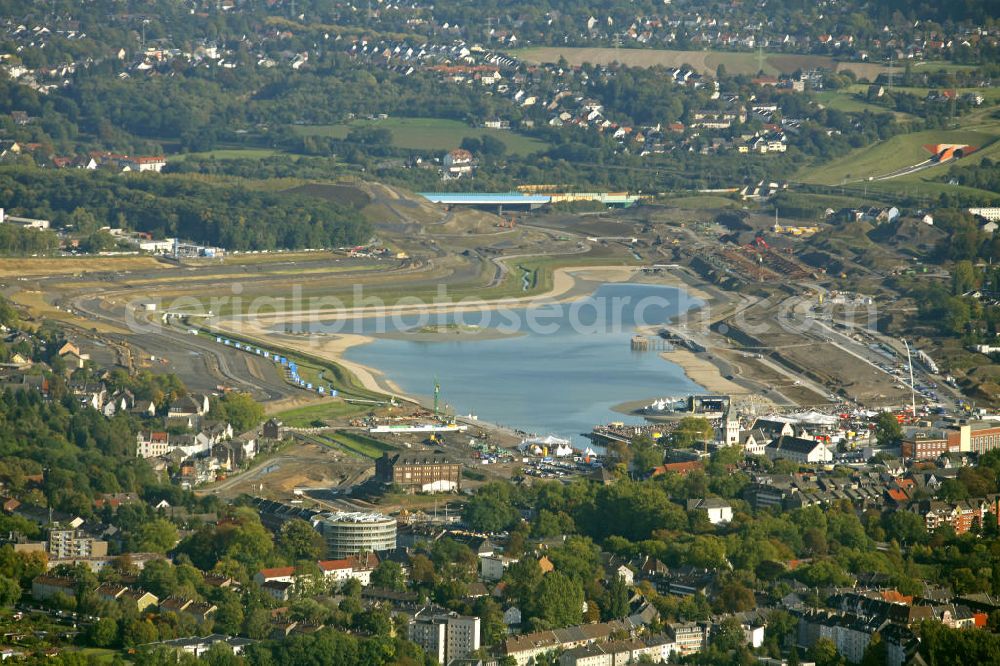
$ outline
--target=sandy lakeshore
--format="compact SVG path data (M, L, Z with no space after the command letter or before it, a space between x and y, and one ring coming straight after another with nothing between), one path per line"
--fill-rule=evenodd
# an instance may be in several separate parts
M274 328L283 324L316 323L333 320L343 321L367 317L414 314L428 312L437 314L495 310L504 307L520 308L571 301L580 296L577 289L581 282L625 282L632 278L638 269L628 266L592 267L562 267L553 271L553 288L546 293L533 296L492 300L482 299L466 299L453 303L437 303L405 305L389 307L372 306L334 310L328 309L293 311L256 316L240 315L210 323L211 329L241 337L264 345L275 346L314 355L337 364L355 376L359 384L366 389L412 400L401 388L377 369L345 359L344 354L349 348L375 341L375 337L353 333L291 335L274 332Z
M370 335L340 332L340 327L331 327L331 332L302 335L276 333L275 329L288 324L305 324L307 328L322 330L322 322L340 322L367 317L494 311L503 308L525 308L573 301L589 293L595 284L631 281L638 275L638 269L630 266L562 267L553 271L553 288L543 294L524 297L497 299L466 299L452 303L407 304L389 307L373 306L339 309L300 310L255 316L243 315L211 322L211 328L265 344L310 354L338 364L355 376L359 384L369 390L413 400L379 370L344 358L345 352L353 347L371 342L377 339ZM684 349L677 349L660 355L664 360L678 364L691 380L710 392L736 395L747 394L746 389L726 379L712 362ZM732 304L725 294L711 292L700 287L695 280L666 272L642 283L675 286L703 302L703 306L688 314L694 319L707 318ZM406 333L387 336L406 340ZM650 330L640 329L640 333L651 334Z
M354 375L362 386L366 389L378 392L383 392L402 397L407 397L397 384L388 378L380 371L365 365L344 359L343 355L350 347L369 343L374 339L368 336L349 334L344 334L335 338L315 340L315 347L306 342L305 350L338 364Z
M741 395L750 393L747 389L738 385L722 376L718 368L710 361L700 357L688 350L678 348L668 352L660 353L661 358L676 364L683 369L688 378L703 387L708 392L713 394L734 395Z
M347 308L319 307L273 313L233 315L230 320L235 322L252 319L269 327L284 324L320 324L326 321L349 320L368 317L394 316L427 313L453 313L496 310L502 308L520 308L565 302L576 298L579 294L573 292L579 281L592 282L626 282L639 270L632 266L562 267L553 271L553 288L543 294L497 299L465 298L457 301L408 303L397 305L375 305Z

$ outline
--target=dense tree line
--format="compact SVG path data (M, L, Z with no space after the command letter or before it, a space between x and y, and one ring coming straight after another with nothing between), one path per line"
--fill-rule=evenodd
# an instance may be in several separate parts
M934 215L935 226L946 232L935 248L930 259L948 266L951 276L950 284L900 279L898 287L916 300L919 313L918 324L931 326L934 333L943 337L960 339L966 344L976 344L992 340L1000 331L1000 308L992 302L1000 292L1000 272L993 264L995 257L1000 257L1000 236L983 232L979 221L966 211L953 209L938 209Z
M948 182L954 179L961 185L991 192L1000 192L1000 164L989 158L985 157L977 163L967 165L960 163L952 166L946 176L943 176L939 179Z
M238 184L176 176L124 176L101 172L62 171L0 167L0 190L9 210L49 219L57 226L67 226L78 232L94 231L99 226L110 226L151 233L158 238L174 236L237 250L340 246L362 242L369 234L368 224L357 210L322 199L295 194L256 191Z
M153 502L166 498L171 505L206 508L217 506L217 500L197 501L191 494L162 482L144 461L135 457L135 435L144 424L134 415L121 411L110 419L91 407L82 405L67 387L65 362L57 355L65 341L58 329L45 323L33 334L34 342L0 343L0 359L15 353L48 365L48 399L38 391L9 389L0 393L0 478L10 494L58 510L86 517L95 517L94 500L99 493L134 493ZM72 381L97 386L102 382L111 391L128 390L139 400L151 400L163 410L169 402L186 393L186 388L174 374L154 374L147 370L131 374L117 368L101 379L89 364L71 374ZM17 313L6 299L0 298L0 325L17 326ZM153 518L152 514L144 514L130 523L137 528ZM127 513L111 515L105 509L102 518L112 523ZM257 414L253 407L243 407L241 411ZM234 404L246 402L240 397L231 399Z
M55 509L86 517L95 516L94 499L100 493L135 493L148 500L167 499L173 506L215 506L216 500L196 502L193 496L173 486L163 484L144 461L135 457L135 437L142 424L131 414L120 412L110 419L90 407L82 406L77 398L68 392L63 378L53 374L49 379L50 400L46 400L39 391L7 390L0 395L0 476L9 492ZM121 387L131 389L138 399L165 400L184 391L175 379L144 372L122 383ZM85 377L78 370L75 378L85 382ZM113 376L108 385L114 389L115 380ZM138 519L134 524L138 528L144 522Z
M504 115L515 119L521 117L513 103L501 97L471 94L466 89L441 81L435 73L417 71L409 76L357 62L341 50L331 50L313 57L307 70L256 68L251 60L235 70L204 69L178 61L162 65L156 76L119 77L125 65L113 58L76 72L72 85L44 96L11 80L0 82L0 115L23 110L40 121L24 127L0 116L0 126L18 140L42 143L45 153L70 154L93 148L135 153L162 152L162 142L169 141L184 151L208 151L223 141L230 143L244 141L248 130L268 141L264 127L277 128L301 124L337 124L350 115L367 116L384 113L396 116L431 117L464 120Z
M0 254L21 255L48 254L59 248L59 242L58 237L50 231L19 227L11 224L0 225Z
M108 420L95 410L82 407L72 396L46 402L38 392L7 391L0 398L0 455L3 461L0 471L12 492L20 493L28 490L27 476L45 474L39 487L40 499L54 508L84 515L91 515L93 499L97 493L139 492L158 483L148 466L134 456L135 436L130 417L123 414Z
M868 103L880 105L897 112L909 114L923 119L925 127L929 129L944 128L948 122L973 110L976 106L971 99L964 95L954 99L948 99L942 96L939 91L931 91L932 95L918 95L898 90L885 91L882 96L878 96L876 89L870 89L864 97Z
M642 157L632 154L619 154L614 143L596 133L574 128L565 133L553 132L538 135L557 142L547 151L524 157L506 156L495 161L498 168L479 169L473 178L443 182L438 170L406 167L404 162L415 153L427 157L427 151L410 151L388 147L365 147L340 140L316 138L314 145L325 145L317 152L344 158L348 165L317 157L277 156L264 159L186 160L173 168L179 173L198 173L247 177L297 177L332 179L363 171L380 181L415 191L467 191L471 188L483 191L510 191L524 183L557 183L572 191L649 191L730 186L734 183L755 182L769 176L790 175L797 167L793 160L785 156L747 159L746 155L730 157L676 151L662 157ZM288 145L297 152L303 141L299 138Z
M259 425L264 419L265 414L263 406L258 403L247 393L235 392L228 392L220 398L212 398L209 417L221 421L230 423L236 432L245 432Z

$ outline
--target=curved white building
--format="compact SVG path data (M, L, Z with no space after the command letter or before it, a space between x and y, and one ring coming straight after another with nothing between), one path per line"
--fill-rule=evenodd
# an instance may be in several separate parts
M351 512L333 512L314 517L314 526L325 539L327 547L327 557L334 559L341 559L364 552L377 552L391 550L396 547L396 519L379 513Z

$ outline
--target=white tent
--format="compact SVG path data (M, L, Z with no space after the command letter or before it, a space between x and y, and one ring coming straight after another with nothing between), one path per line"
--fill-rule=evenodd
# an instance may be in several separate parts
M797 423L816 426L836 426L839 422L839 417L821 413L814 410L809 411L792 414L790 418Z
M522 441L522 446L527 445L543 446L551 449L560 446L567 446L571 445L569 440L557 437L553 435L549 435L544 437L535 437L526 439Z
M452 492L457 490L456 483L452 481L440 479L436 481L424 484L420 487L422 492Z
M568 445L559 445L553 450L553 454L557 457L563 457L568 456L573 454L573 449Z
M545 450L552 455L560 457L570 455L573 451L568 440L550 435L543 437L533 437L522 440L519 448L522 452L526 451L534 455L542 455Z
M770 415L761 416L757 418L767 421L770 421L778 423L788 423L792 424L797 423L797 419L792 417L778 414L768 414Z

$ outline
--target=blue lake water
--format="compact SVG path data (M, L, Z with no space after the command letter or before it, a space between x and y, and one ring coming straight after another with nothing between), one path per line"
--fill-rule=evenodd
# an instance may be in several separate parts
M616 421L641 422L641 418L625 416L610 409L623 402L702 392L701 388L686 377L681 368L662 359L657 351L633 352L629 346L636 325L660 325L702 302L673 287L627 283L602 285L590 296L571 303L514 310L502 315L481 312L388 319L366 319L353 332L367 333L455 323L493 327L505 332L516 330L520 334L500 339L469 339L427 342L384 338L347 350L345 358L380 370L410 395L425 397L432 396L435 378L440 382L442 403L458 414L478 414L479 419L543 435L550 433L582 443L581 433L588 432L594 424Z

